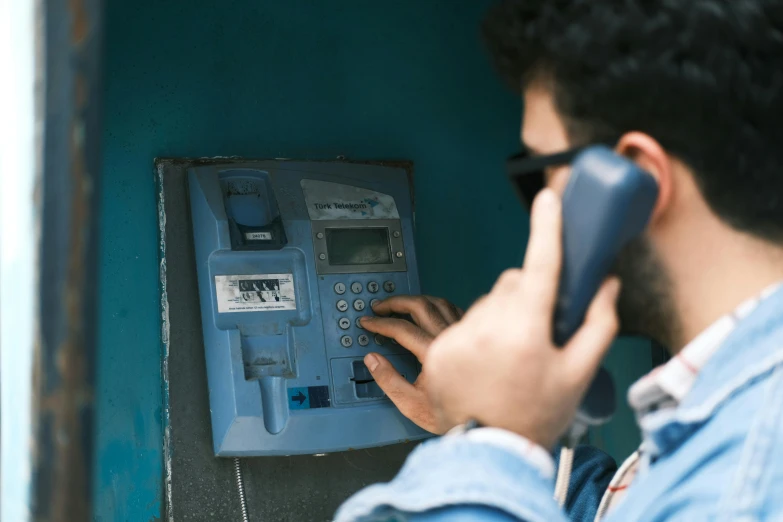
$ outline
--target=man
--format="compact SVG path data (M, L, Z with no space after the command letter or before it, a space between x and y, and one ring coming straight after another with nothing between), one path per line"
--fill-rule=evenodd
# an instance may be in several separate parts
M566 518L552 497L554 468L550 452L567 426L618 328L647 335L672 348L673 359L634 385L628 393L644 438L640 450L623 465L604 496L598 516L610 520L783 520L783 375L783 180L783 2L770 0L623 0L520 0L501 3L486 20L485 35L500 70L524 96L523 146L542 157L594 143L608 144L655 177L660 193L646 231L621 254L615 274L598 291L581 329L561 351L551 341L552 312L560 266L561 194L571 167L552 161L532 210L530 239L523 269L506 271L492 290L461 318L458 310L435 298L394 298L377 305L377 314L410 313L417 325L390 318L366 319L364 328L396 339L419 357L425 370L414 387L404 382L381 356L369 354L365 361L378 382L403 413L427 429L448 435L419 446L392 483L368 487L340 509L337 520L488 521L552 521Z

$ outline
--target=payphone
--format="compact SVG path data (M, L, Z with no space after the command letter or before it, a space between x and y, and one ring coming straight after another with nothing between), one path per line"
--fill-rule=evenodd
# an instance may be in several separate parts
M362 360L370 350L384 355L408 381L413 382L421 369L416 358L394 342L361 329L359 318L372 313L372 302L395 295L420 293L413 233L413 212L410 186L406 170L394 167L338 162L259 161L194 167L187 171L208 379L214 451L217 456L251 456L313 454L370 447L426 437L427 433L401 415L373 380Z

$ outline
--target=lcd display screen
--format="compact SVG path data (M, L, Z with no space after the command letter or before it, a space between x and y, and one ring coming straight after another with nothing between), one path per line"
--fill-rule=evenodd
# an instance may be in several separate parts
M388 228L382 227L374 228L325 228L329 265L358 265L389 264L393 262L391 253Z

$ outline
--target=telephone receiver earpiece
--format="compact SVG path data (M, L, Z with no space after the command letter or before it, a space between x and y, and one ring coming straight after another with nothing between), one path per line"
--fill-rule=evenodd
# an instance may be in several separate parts
M643 170L634 162L617 154L608 147L597 145L585 149L573 160L570 178L562 198L563 226L562 234L563 262L554 316L553 337L557 346L563 346L580 327L590 304L623 247L646 228L658 197L658 186L653 176ZM582 402L572 425L563 440L566 447L573 447L590 426L600 425L610 420L616 408L616 393L610 374L602 366L597 373Z

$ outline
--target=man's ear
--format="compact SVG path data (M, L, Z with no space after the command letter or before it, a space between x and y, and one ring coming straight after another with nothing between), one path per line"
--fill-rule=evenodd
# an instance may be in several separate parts
M658 142L648 135L640 132L629 132L622 137L614 150L619 154L629 158L654 177L658 185L659 193L650 221L655 223L666 211L672 202L674 186L674 167L672 159Z

